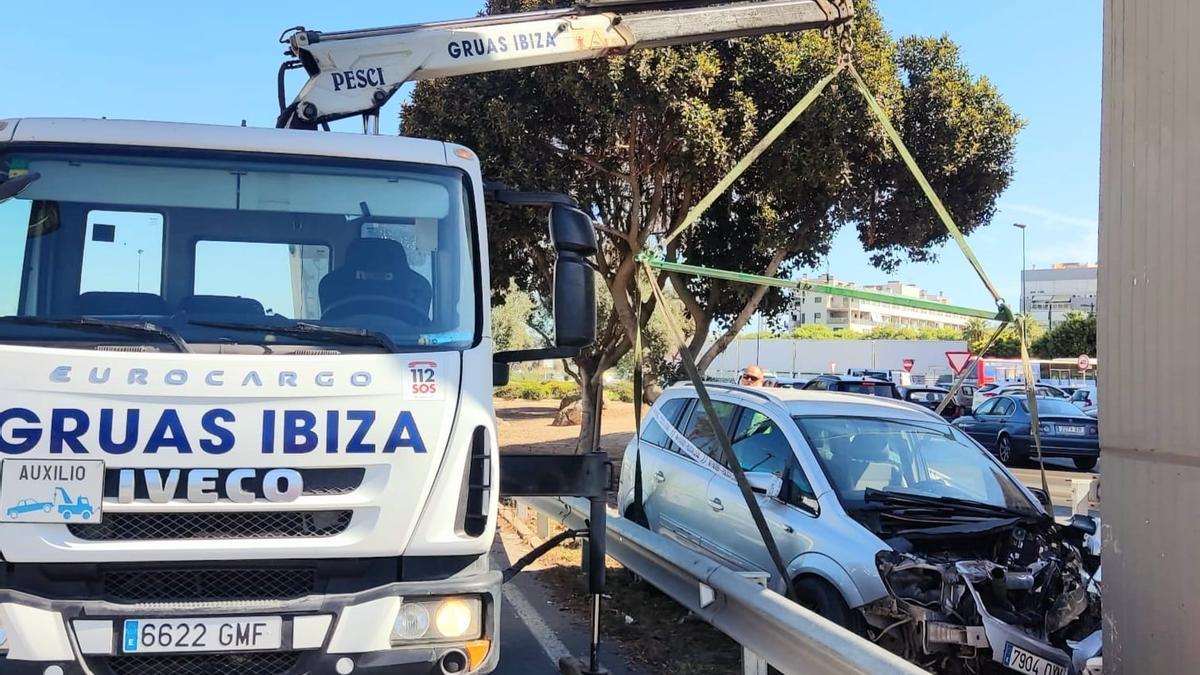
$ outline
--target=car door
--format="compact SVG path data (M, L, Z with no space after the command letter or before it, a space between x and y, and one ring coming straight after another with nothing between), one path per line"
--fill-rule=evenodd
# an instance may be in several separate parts
M998 402L1003 399L989 399L978 407L971 415L965 416L955 421L958 427L978 442L986 444L988 418Z
M642 510L645 515L647 526L655 530L660 530L660 507L664 504L658 489L666 480L666 466L670 460L669 454L679 452L673 448L668 431L678 425L683 415L690 410L693 399L686 397L677 397L663 400L661 404L654 406L643 422L640 449L642 480ZM627 454L622 463L622 493L632 498L632 486L636 480L637 458Z
M731 437L735 454L744 472L771 473L780 478L782 485L778 499L756 494L756 498L785 563L814 548L814 542L820 541L816 496L794 453L800 435L789 419L776 420L766 411L745 406L740 412ZM714 515L706 532L707 546L712 555L734 569L746 571L763 571L775 577L775 567L743 496L731 474L719 471L708 484L707 502Z
M677 429L668 430L672 441L671 452L663 453L661 466L657 467L651 477L656 483L657 517L661 533L699 551L704 551L703 533L708 527L712 511L706 503L707 486L713 475L714 467L719 466L721 451L715 435L715 427L698 401L694 397L690 407ZM714 400L713 404L718 417L716 424L729 433L729 428L738 406L725 401Z
M1016 408L1013 398L1009 397L997 398L995 404L987 415L982 416L983 421L979 429L980 436L979 441L989 448L994 448L1000 432L1008 423Z

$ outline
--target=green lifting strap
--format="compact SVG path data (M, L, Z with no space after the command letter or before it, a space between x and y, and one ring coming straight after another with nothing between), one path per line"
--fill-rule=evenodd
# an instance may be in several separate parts
M833 296L846 297L918 309L941 312L975 318L1005 322L1013 317L1004 310L985 310L947 304L925 300L807 281L795 281L746 273L715 269L662 260L650 254L642 253L637 259L655 269L667 272L720 279L742 283L825 293Z
M718 198L791 126L821 94L830 82L836 78L846 68L842 62L833 71L817 83L708 193L700 202L687 213L684 219L661 243L664 247L697 222Z
M897 150L946 228L976 272L998 305L1004 306L1004 300L989 278L948 211L897 132L884 110L865 83L852 62L848 69L854 80L857 88L863 97Z

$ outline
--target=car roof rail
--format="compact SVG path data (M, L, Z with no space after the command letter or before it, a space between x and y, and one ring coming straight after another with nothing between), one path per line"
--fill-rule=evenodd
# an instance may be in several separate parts
M708 388L714 388L746 393L760 398L767 402L774 403L780 402L780 399L764 392L758 391L754 389L733 384L721 382L713 382L705 381L704 386ZM690 382L684 382L685 385L690 386L694 389L696 387Z

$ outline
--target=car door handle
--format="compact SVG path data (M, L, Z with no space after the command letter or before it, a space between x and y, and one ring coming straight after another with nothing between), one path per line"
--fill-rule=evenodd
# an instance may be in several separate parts
M722 501L718 498L713 498L709 500L710 507L715 511L723 511L724 507Z
M661 471L657 471L654 475L656 481L660 483L665 482L666 478L665 474Z
M789 525L785 524L782 527L783 531L788 534L794 534L795 531L793 527Z

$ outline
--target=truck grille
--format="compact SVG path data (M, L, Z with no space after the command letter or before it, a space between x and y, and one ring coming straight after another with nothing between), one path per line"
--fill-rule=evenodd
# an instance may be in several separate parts
M316 574L314 569L288 568L199 568L195 569L149 569L110 571L103 575L104 595L109 600L122 603L230 601L241 600L288 600L304 597L316 592Z
M215 675L219 674L256 675L285 675L296 667L301 653L293 652L257 652L214 654L174 655L127 655L107 658L107 663L113 675Z
M314 538L335 536L345 531L351 520L352 512L348 510L331 511L273 511L217 513L211 512L161 513L107 513L99 524L72 523L67 526L70 533L77 538L88 541L278 538Z

